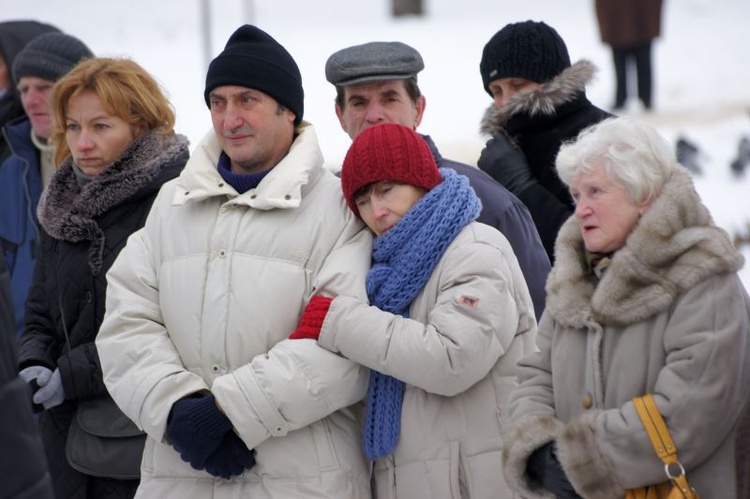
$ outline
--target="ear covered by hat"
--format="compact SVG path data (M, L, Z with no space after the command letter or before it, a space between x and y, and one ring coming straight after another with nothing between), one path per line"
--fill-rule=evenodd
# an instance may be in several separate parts
M231 35L223 51L210 63L206 78L204 96L206 104L210 107L210 92L219 86L234 85L256 89L272 97L295 114L295 124L297 125L303 120L304 104L304 93L300 71L293 57L279 42L262 30L253 25L243 25Z
M367 128L355 138L346 155L341 172L342 189L349 208L359 217L359 212L354 201L355 194L369 184L381 181L389 181L416 186L429 191L440 183L442 179L431 150L423 138L412 129L403 125L392 123L384 123Z
M489 84L493 81L503 78L521 78L538 83L544 83L554 78L565 69L571 66L570 58L565 43L556 30L543 22L530 21L508 24L496 33L484 47L480 67L480 71L485 90L491 95Z
M75 37L67 34L56 32L49 32L36 37L30 42L17 54L12 67L13 78L16 84L21 77L28 76L35 77L50 81L55 82L70 71L80 61L94 56L93 52L82 41Z

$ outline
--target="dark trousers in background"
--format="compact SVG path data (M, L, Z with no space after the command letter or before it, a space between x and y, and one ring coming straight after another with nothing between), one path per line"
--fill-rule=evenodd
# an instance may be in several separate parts
M635 66L637 77L637 86L638 96L646 109L652 109L652 75L651 42L642 45L626 48L618 48L612 47L612 51L616 77L616 94L614 108L618 109L622 108L627 100L628 88L628 80L629 67Z

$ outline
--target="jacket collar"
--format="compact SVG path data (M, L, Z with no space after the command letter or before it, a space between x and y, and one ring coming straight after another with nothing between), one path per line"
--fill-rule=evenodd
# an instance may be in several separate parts
M432 138L428 135L420 134L420 135L427 144L439 168L442 163L443 159L437 147Z
M480 128L481 133L490 135L501 131L512 117L524 114L531 118L539 116L554 116L560 107L575 100L585 96L585 87L592 81L597 70L595 65L587 60L581 60L566 69L553 79L532 90L520 92L514 96L500 109L491 104L486 110L481 121Z
M314 128L310 123L303 121L296 129L297 135L287 155L264 178L257 187L241 194L223 180L217 169L219 158L222 151L218 138L213 130L209 131L195 150L178 180L173 200L174 206L218 196L226 196L233 203L263 210L278 208L295 208L301 205L303 187L313 183L322 173L323 158Z
M103 229L99 224L100 217L126 200L133 200L158 190L165 181L175 177L187 159L189 153L187 137L172 133L164 135L149 130L134 140L116 161L105 169L84 187L79 187L73 168L72 159L68 158L59 168L41 197L38 208L39 221L49 235L60 240L71 242L91 241L93 247L89 252L89 265L94 275L98 274L102 266L105 238Z
M26 116L13 120L4 126L2 131L14 155L20 156L37 150L34 145L31 139L32 131L30 120Z
M731 242L725 231L715 226L709 212L696 192L689 173L680 167L665 184L659 197L643 216L626 241L626 245L615 253L609 266L599 282L587 268L583 243L577 219L573 216L561 227L555 247L555 263L547 283L547 311L562 325L581 329L592 322L607 325L626 325L642 321L667 309L679 295L699 282L715 275L735 272L742 266L744 259Z
M38 209L39 221L48 233L58 239L76 241L80 239L76 235L86 223L101 216L115 206L142 193L148 193L158 189L165 181L174 177L187 159L188 151L188 142L185 136L172 133L165 135L152 131L147 131L133 141L115 162L110 165L83 188L79 185L74 171L72 158L65 159L42 194Z

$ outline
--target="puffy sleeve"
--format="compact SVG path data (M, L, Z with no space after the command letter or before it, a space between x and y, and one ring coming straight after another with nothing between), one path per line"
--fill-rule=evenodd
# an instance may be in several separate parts
M322 348L314 340L284 340L272 346L268 353L256 356L250 363L228 374L216 378L211 389L237 431L247 445L252 448L268 438L283 436L288 432L305 427L339 410L361 401L366 393L369 371L366 367ZM372 241L371 233L359 221L348 215L345 229L314 278L313 293L326 296L348 296L358 300L366 300L365 279L369 267Z
M335 298L324 323L319 340L320 345L375 370L432 393L449 396L463 392L485 377L502 356L508 352L519 329L519 306L507 256L496 247L481 240L450 246L432 277L437 276L435 303L424 322L399 316L383 311L360 300L344 296ZM434 286L431 277L428 287ZM486 262L498 262L490 266Z
M144 228L132 234L107 274L106 312L96 340L105 385L121 410L141 429L160 442L163 438L170 409L175 401L189 394L209 389L202 377L185 369L182 360L169 335L160 308L158 269L160 265L154 246L160 230L158 213L169 201L171 190L162 189L147 220Z
M40 239L40 256L36 260L34 268L33 280L26 299L24 334L20 337L19 356L20 369L33 365L40 365L53 370L57 367L57 361L62 351L63 340L58 338L56 327L50 312L50 305L46 287L50 279L48 265L48 260L45 256L52 246L51 237L41 230Z

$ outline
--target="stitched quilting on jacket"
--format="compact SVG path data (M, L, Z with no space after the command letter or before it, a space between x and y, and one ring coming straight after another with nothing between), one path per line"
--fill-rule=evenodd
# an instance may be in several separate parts
M302 497L369 499L369 469L360 448L360 426L356 409L366 393L369 370L323 349L312 340L287 340L312 293L366 297L364 280L367 273L372 237L346 207L338 178L326 170L313 127L304 121L289 152L256 187L240 195L222 179L216 168L222 147L212 130L197 147L181 176L163 187L144 229L133 235L109 274L108 311L97 341L107 386L120 407L148 434L138 496L169 498L255 498ZM164 439L168 414L174 401L200 390L211 390L247 447L254 449L257 465L228 481L191 468Z
M334 299L322 329L318 343L380 372L397 378L405 383L400 423L400 436L393 453L374 463L374 481L377 499L485 499L511 496L500 472L502 464L502 416L506 413L510 391L516 385L515 366L517 360L534 349L535 322L531 300L521 272L509 243L497 230L480 223L471 223L462 229L445 251L426 284L411 304L408 319L381 311L349 296Z

